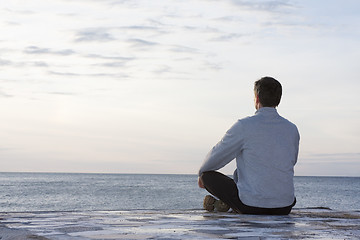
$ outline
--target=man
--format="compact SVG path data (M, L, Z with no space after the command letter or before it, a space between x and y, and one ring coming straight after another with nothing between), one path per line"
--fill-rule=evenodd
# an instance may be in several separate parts
M293 183L294 167L297 161L300 137L296 126L278 114L276 108L280 102L282 91L282 86L276 79L269 77L264 77L254 83L256 113L252 116L238 120L226 133L220 142L212 148L206 157L199 171L198 186L204 188L220 200L209 195L204 198L204 208L210 211L216 209L220 211L227 211L229 207L238 213L249 214L288 215L296 202ZM232 179L216 171L236 158L237 168Z

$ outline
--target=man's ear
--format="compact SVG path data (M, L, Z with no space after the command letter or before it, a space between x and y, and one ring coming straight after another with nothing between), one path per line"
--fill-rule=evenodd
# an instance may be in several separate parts
M258 104L260 103L259 96L257 95L255 95L255 103Z
M261 108L260 100L258 95L256 93L255 95L255 107L258 111L259 108Z

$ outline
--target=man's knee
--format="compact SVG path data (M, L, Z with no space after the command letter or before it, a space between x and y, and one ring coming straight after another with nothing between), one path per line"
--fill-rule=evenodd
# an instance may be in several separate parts
M200 177L202 181L205 186L210 182L211 182L212 179L214 179L214 176L218 175L218 172L214 171L206 171L208 172L203 172Z

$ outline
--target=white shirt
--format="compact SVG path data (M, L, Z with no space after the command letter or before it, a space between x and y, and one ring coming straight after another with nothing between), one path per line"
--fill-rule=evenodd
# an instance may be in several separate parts
M238 120L226 133L220 142L212 148L206 157L199 171L199 175L206 171L218 170L236 158L237 168L234 174L234 180L238 186L240 200L245 204L249 206L268 208L286 207L292 204L294 200L294 186L293 182L294 170L293 168L297 161L300 137L296 126L292 123L279 115L275 108L267 107L262 107L252 116Z

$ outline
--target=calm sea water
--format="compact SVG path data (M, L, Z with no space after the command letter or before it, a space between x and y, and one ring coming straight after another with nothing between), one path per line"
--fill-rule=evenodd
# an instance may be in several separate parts
M204 190L197 188L197 175L162 175L140 174L84 174L50 173L0 173L0 212L29 211L73 211L96 210L121 210L144 209L170 210L177 209L201 209L203 197L208 193ZM297 202L296 208L319 207L326 207L336 210L345 210L349 211L360 210L360 177L295 177L295 183Z

